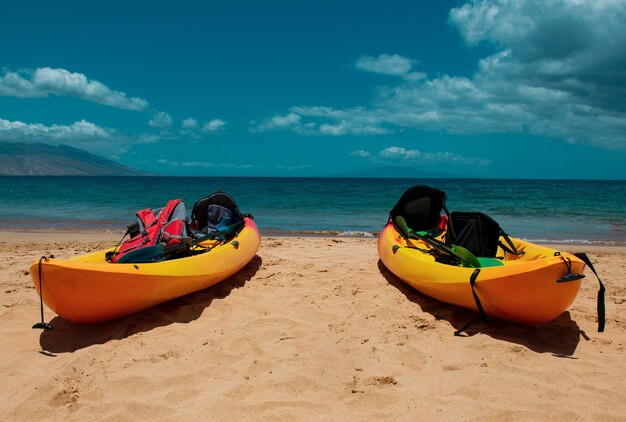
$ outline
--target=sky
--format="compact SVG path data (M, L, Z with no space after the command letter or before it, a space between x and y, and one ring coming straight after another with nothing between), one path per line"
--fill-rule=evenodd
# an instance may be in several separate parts
M33 2L25 1L4 3L0 15L0 141L69 145L154 174L192 176L337 176L386 168L391 177L400 167L461 177L589 179L626 179L626 17L626 0L326 1L186 1Z

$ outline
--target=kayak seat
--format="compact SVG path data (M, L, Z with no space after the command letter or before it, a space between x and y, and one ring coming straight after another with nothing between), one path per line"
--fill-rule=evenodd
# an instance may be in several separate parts
M406 190L390 212L389 221L395 223L398 216L403 217L408 227L413 230L419 232L423 232L427 235L432 236L436 236L442 233L442 229L440 225L442 214L447 216L448 212L445 204L446 200L446 195L443 191L423 185L416 185Z
M243 217L232 197L222 192L217 192L199 200L194 204L191 215L190 230L193 237L199 238L219 231L223 237L227 238L235 235L243 226Z
M495 258L499 247L507 253L518 255L518 252L508 236L501 228L499 224L491 217L481 212L473 212L453 211L449 217L449 229L446 238L446 243L462 246L469 250L478 257ZM502 237L506 243L506 245L499 239Z

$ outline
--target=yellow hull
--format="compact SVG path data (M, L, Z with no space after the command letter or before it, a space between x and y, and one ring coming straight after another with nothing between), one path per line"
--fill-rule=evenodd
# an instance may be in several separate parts
M555 256L556 250L516 239L512 239L518 250L525 253L520 256L506 254L500 249L497 256L505 256L502 266L481 268L475 283L475 290L487 315L518 322L531 324L551 321L566 311L573 302L581 286L581 279L567 282L557 283L557 279L569 273L562 257L571 260L571 272L582 274L586 265L579 258L563 252ZM378 242L379 256L386 267L399 278L421 292L438 300L470 309L477 310L470 284L470 277L475 269L437 263L432 254L404 246L415 246L427 251L427 246L420 241L403 238L390 223L381 232Z
M79 323L93 323L112 319L133 313L180 296L207 288L227 278L237 272L254 257L260 244L260 235L257 227L253 221L246 217L245 226L237 236L229 242L217 246L208 252L194 256L155 263L131 264L112 264L105 261L106 250L65 260L51 258L41 262L43 299L47 306L64 319ZM39 294L39 263L35 262L29 269L36 289Z

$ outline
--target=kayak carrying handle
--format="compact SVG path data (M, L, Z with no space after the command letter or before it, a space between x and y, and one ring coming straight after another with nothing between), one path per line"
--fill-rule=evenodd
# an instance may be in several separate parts
M575 273L571 273L571 261L568 257L562 256L558 251L554 256L560 256L564 263L567 269L568 273L560 278L555 282L560 283L569 282L581 279L585 277L585 274Z
M585 274L573 273L569 273L559 278L556 282L559 283L569 282L585 278Z

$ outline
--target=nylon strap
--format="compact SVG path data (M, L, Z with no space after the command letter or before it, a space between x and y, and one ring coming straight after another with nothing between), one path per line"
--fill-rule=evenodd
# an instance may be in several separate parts
M505 239L506 243L510 246L511 250L501 242L498 242L501 248L506 252L511 254L518 255L522 254L522 252L517 251L517 250L514 244L510 238L507 233L505 233L501 228L500 230L501 236Z
M583 261L592 271L596 276L598 280L600 288L599 288L597 300L598 331L599 332L603 332L605 327L605 287L598 275L591 261L587 255L583 252L574 253L574 255Z
M483 307L477 294L475 290L475 284L477 277L481 270L480 268L476 268L473 272L470 278L470 284L472 292L478 311L480 315L467 322L464 326L454 332L454 336L458 336L473 324L477 322L489 322L489 321Z

